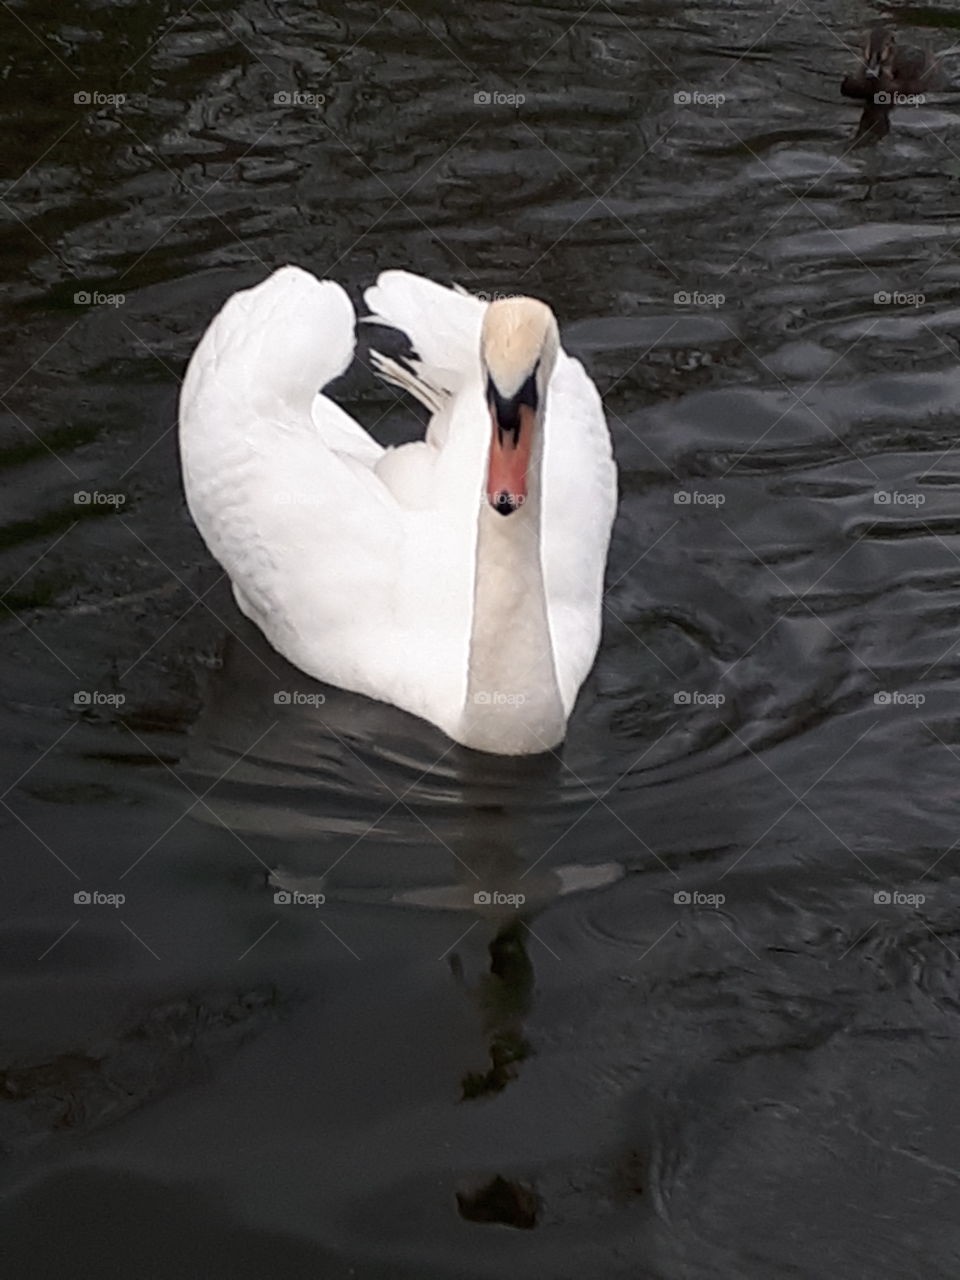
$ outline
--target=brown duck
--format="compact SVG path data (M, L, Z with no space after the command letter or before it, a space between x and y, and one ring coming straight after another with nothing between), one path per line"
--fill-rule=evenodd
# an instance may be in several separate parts
M894 29L882 22L872 27L867 35L862 57L862 66L855 72L846 76L841 85L841 94L863 102L863 110L856 136L858 142L877 141L890 132L890 112L894 106L901 105L938 87L939 62L930 51L916 46L898 46Z
M863 65L855 72L846 76L841 85L841 94L887 109L900 104L900 99L921 95L937 87L938 61L931 51L915 46L901 46L897 44L895 31L889 25L877 24L868 32L863 54Z

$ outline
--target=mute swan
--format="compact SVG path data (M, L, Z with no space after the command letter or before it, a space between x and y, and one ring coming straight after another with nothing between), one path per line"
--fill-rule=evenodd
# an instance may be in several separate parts
M563 352L553 312L531 297L485 302L404 271L385 271L364 295L373 321L404 331L418 355L409 368L374 352L378 374L415 395L432 413L425 440L385 450L319 389L345 372L355 355L355 313L344 289L290 265L229 299L207 330L191 358L180 401L180 445L187 504L207 547L230 576L238 605L285 658L313 677L398 706L431 722L466 747L506 755L537 753L557 746L599 643L604 569L616 504L616 471L599 395L580 363Z

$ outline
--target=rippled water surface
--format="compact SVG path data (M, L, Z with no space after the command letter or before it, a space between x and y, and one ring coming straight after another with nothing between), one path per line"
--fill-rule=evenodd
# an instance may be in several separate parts
M861 4L641 3L314 4L5 3L0 370L2 831L0 1126L3 1237L17 1277L679 1277L957 1277L959 1265L960 811L960 308L960 176L955 13L916 6L891 10L904 40L946 51L942 90L894 113L887 138L858 138L858 107L837 93L872 10ZM401 265L484 294L528 292L547 299L605 397L622 481L599 657L560 753L518 762L471 754L402 712L311 682L286 665L242 618L184 510L174 430L179 377L202 328L228 295L289 260L343 281L355 299L381 268ZM339 400L386 443L411 438L418 414L360 362L336 388ZM492 892L525 896L522 909L474 902Z

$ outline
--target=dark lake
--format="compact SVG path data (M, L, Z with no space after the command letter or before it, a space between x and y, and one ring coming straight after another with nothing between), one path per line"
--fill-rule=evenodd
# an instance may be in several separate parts
M960 146L955 9L747 0L343 4L15 0L3 6L2 367L0 371L0 754L0 1231L8 1276L46 1278L661 1280L955 1280L960 1271L960 304ZM313 683L286 665L244 619L184 508L177 451L177 392L190 351L224 299L288 261L343 282L355 300L384 267L404 267L475 292L543 297L604 396L621 476L600 654L558 753L510 761L465 751L402 711ZM859 107L838 94L870 18L887 15L907 41L946 51L941 90L892 114L887 138L857 140ZM373 376L364 352L334 394L382 442L413 438L423 414ZM521 907L475 902L485 892L525 898Z

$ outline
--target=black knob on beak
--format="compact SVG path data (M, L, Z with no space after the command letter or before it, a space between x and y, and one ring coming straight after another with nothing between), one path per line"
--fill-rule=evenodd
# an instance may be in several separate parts
M523 500L521 496L510 493L502 489L493 496L490 504L497 513L506 516L517 510L522 504Z

